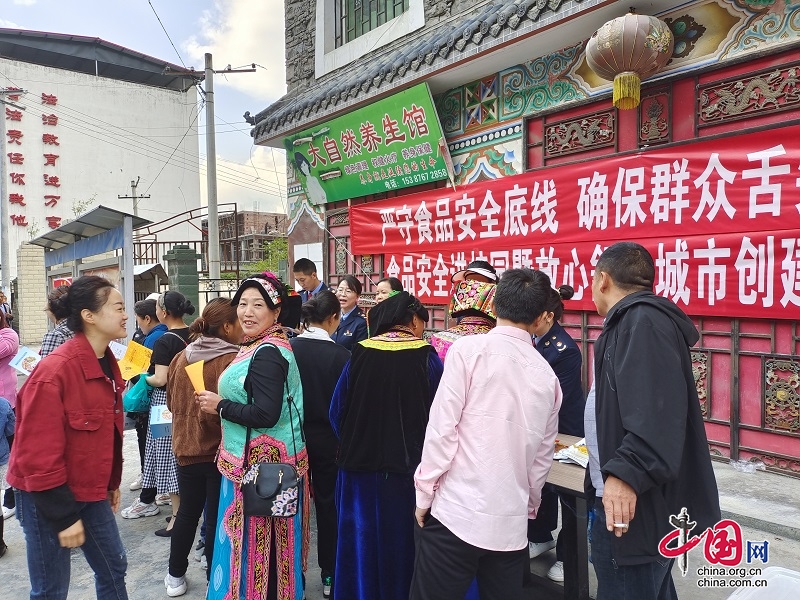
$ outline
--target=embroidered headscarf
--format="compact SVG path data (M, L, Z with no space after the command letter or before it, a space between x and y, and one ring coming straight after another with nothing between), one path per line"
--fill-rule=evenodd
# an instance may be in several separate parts
M497 318L494 312L494 298L497 284L472 280L462 280L456 284L454 292L450 302L449 311L452 316L457 317L469 310L473 310L493 319Z
M238 305L244 291L249 288L255 288L261 295L271 310L281 308L281 313L275 323L264 330L253 336L245 335L242 341L242 345L249 345L257 340L261 340L268 337L277 338L289 341L283 329L284 306L287 302L288 293L285 287L273 273L265 272L246 278L240 285L231 302L232 307Z

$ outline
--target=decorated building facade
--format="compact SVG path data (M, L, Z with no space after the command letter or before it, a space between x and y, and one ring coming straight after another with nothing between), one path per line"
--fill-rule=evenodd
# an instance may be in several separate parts
M499 0L494 2L414 0L377 3L386 10L366 15L365 3L286 0L287 95L255 116L255 143L287 149L290 259L319 253L329 284L350 273L363 281L367 305L378 279L392 274L435 309L432 327L445 327L450 274L476 257L490 260L498 270L524 265L548 271L554 284L566 283L576 288L564 324L584 349L584 384L591 382L592 344L603 326L590 298L593 267L604 247L618 240L637 240L653 253L657 269L656 293L669 297L694 318L702 337L691 355L713 456L764 461L770 469L800 477L800 235L800 90L796 87L800 57L800 3L790 0L659 0L625 3L596 0ZM616 40L592 37L601 26L626 14L631 6L637 14L655 16L669 28L671 41L652 32L643 43L649 49L670 46L672 51L658 71L642 79L638 104L628 109L615 105L611 84L587 60L587 43L612 51Z

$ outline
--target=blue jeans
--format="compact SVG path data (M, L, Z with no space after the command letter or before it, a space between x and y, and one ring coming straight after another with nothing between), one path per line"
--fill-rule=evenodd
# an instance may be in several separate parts
M61 547L53 527L38 514L31 495L25 491L15 490L16 497L17 515L25 536L29 574L31 586L30 600L66 600L69 588L70 574L70 549ZM86 539L81 548L87 561L95 574L96 595L99 600L128 600L125 584L127 558L110 504L106 501L79 503Z
M591 534L591 556L598 582L597 600L678 600L671 573L673 559L659 557L648 563L633 565L618 565L613 555L613 541L616 535L606 529L606 520L601 499L598 498Z

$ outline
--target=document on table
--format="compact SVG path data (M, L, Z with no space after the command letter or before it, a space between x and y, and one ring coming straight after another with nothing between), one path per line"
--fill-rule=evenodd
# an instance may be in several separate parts
M585 437L574 444L560 449L554 454L554 459L564 462L577 464L585 469L588 464L588 449L586 446Z

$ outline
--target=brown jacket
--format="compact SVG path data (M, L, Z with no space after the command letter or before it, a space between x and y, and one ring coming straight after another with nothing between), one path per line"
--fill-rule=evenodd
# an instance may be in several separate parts
M214 461L221 439L221 428L219 416L201 412L194 398L194 389L185 370L188 363L185 352L180 352L172 361L169 368L167 387L167 406L173 414L172 433L173 450L179 465L184 466L198 463ZM221 374L236 356L235 346L234 350L205 361L203 366L204 382L208 391L217 392L217 385Z

